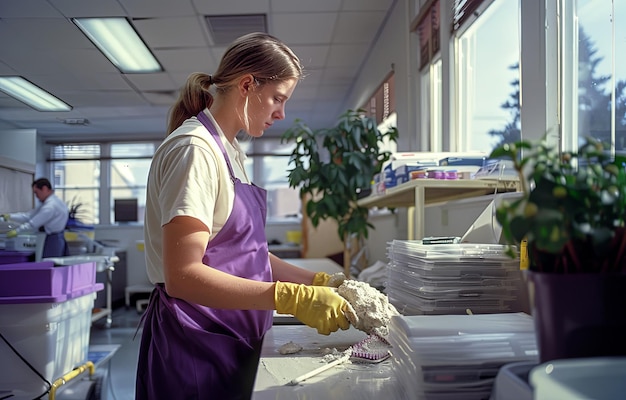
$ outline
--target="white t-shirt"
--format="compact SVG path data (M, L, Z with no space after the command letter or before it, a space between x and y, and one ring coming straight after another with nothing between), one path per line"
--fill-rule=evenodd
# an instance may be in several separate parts
M164 278L162 254L163 242L162 227L177 216L190 216L199 220L208 227L210 234L209 242L218 233L228 219L233 207L235 193L234 188L224 156L214 138L195 116L186 121L166 138L156 151L151 164L148 176L146 206L144 224L145 253L148 278L153 283L163 283ZM243 164L246 157L235 138L233 145L228 141L210 113L206 108L205 113L213 123L228 154L235 176L245 183L250 183L245 173Z

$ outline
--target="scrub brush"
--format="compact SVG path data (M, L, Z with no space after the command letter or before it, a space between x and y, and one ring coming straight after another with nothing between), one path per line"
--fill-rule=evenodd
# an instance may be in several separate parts
M345 362L349 360L354 362L363 363L379 363L390 357L389 349L391 348L390 344L382 337L377 335L371 334L359 342L349 347L340 357L329 363L291 380L285 385L292 386L297 385L306 380Z
M391 345L383 337L373 334L366 337L366 338L350 347L352 348L351 361L365 363L379 363L390 357L390 351Z

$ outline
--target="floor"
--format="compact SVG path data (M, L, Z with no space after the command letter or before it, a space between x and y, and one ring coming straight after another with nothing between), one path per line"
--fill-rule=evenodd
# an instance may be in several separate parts
M90 334L90 344L116 344L121 345L109 362L109 369L107 383L107 387L102 389L102 394L107 396L101 400L134 400L135 378L141 330L135 335L141 316L135 308L126 309L122 307L114 310L112 316L112 327L106 328L104 319L94 322Z

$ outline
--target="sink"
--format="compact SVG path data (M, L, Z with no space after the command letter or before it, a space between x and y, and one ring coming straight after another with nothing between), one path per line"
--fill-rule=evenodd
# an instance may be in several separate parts
M57 265L74 265L84 263L95 262L97 272L101 272L111 267L114 263L119 261L119 257L114 255L113 256L98 254L91 254L86 254L76 255L61 257L53 257L43 258L42 261L50 261Z

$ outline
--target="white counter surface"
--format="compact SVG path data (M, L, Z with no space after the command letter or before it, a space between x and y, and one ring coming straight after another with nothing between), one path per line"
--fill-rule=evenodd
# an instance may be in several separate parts
M342 351L366 337L366 334L353 328L345 331L339 331L326 336L318 334L314 329L303 325L281 325L272 327L266 335L263 346L252 400L287 399L291 400L304 399L378 400L391 400L397 398L394 394L394 380L390 358L378 364L365 364L349 362L337 366L305 381L296 386L285 386L289 381L325 364L322 358L326 349ZM278 351L279 347L291 341L302 346L303 350L297 354L281 355Z
M328 258L285 258L283 260L294 265L307 269L314 272L326 272L331 274L338 272L343 272L343 267L334 261Z

